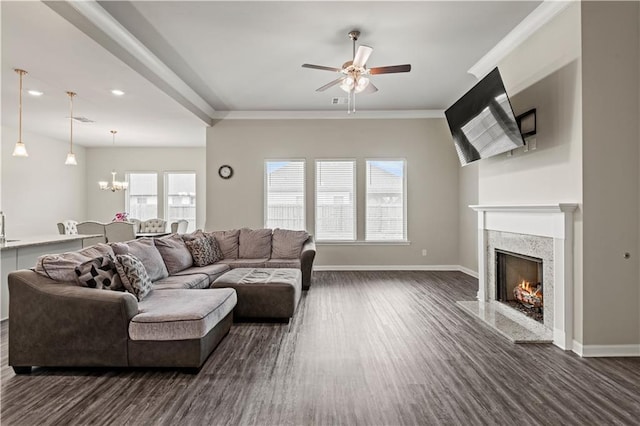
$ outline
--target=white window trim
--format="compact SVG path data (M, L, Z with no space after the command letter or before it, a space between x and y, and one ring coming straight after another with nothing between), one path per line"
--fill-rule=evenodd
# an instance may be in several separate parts
M357 176L358 166L357 158L318 158L314 160L314 240L322 244L350 244L357 243L358 230L357 228L358 206ZM323 240L317 238L317 207L318 203L317 178L317 166L318 162L324 162L322 161L345 162L352 162L354 167L353 178L353 201L354 209L353 222L354 236L352 240Z
M268 208L267 201L268 201L267 192L267 162L293 162L298 161L303 163L303 229L307 230L307 212L306 205L307 193L307 169L306 158L269 158L263 160L263 224L264 228L267 228L268 217L267 219Z
M164 212L163 216L165 217L168 222L169 218L168 186L168 175L171 174L187 174L187 173L195 175L196 203L196 222L197 222L198 201L198 193L197 189L198 185L198 176L196 170L169 170L167 171L163 171L163 204ZM129 197L126 197L127 201L128 201ZM195 225L197 230L197 223ZM170 222L168 225L170 226Z
M365 179L366 179L367 172L366 168L369 161L403 161L403 240L385 240L381 241L377 240L366 240L367 230L366 228L367 224L367 218L366 216L368 209L367 185L369 183L365 181L365 228L364 241L376 244L384 242L395 243L411 243L408 239L408 226L407 215L408 207L407 184L407 167L408 167L406 158L364 158L365 170Z
M130 170L124 172L124 177L126 182L130 184L129 178L130 174L156 174L156 197L160 197L160 191L158 187L160 181L158 177L160 172L153 170ZM125 200L125 212L130 213L130 204L128 192L129 191L128 187L123 192L122 190ZM157 214L158 218L160 216L160 212L158 210Z

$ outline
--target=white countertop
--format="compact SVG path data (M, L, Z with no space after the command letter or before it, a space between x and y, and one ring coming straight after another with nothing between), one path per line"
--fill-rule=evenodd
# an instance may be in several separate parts
M68 235L53 234L49 235L34 236L12 239L14 238L8 238L6 242L0 245L0 250L5 250L31 246L53 244L63 242L79 240L102 236L101 234L84 234Z

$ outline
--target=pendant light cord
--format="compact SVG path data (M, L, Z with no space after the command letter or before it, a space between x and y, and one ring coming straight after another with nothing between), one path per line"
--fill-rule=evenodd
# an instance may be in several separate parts
M76 93L69 91L67 93L70 99L70 153L73 153L73 98L76 94Z

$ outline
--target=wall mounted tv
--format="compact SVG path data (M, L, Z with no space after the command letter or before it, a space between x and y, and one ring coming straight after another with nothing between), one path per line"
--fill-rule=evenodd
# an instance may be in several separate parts
M498 68L495 68L454 104L444 112L451 131L458 156L463 166L471 162L503 153L514 149L523 146L525 143L521 134L501 77Z

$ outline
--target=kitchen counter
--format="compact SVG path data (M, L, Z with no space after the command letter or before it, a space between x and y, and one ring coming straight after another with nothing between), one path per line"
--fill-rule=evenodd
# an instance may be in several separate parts
M86 235L83 234L69 235L51 234L53 235L47 235L27 237L20 239L7 239L5 243L0 244L0 251L24 247L43 245L49 245L55 243L75 241L93 238L102 236L98 234Z

